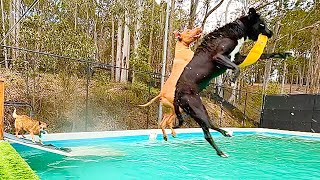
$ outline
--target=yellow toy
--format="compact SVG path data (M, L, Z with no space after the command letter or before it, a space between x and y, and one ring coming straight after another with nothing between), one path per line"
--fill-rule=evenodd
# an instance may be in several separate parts
M267 36L260 34L259 33L258 39L243 62L241 64L237 65L241 68L248 66L256 62L260 57L263 52L267 42L268 38Z

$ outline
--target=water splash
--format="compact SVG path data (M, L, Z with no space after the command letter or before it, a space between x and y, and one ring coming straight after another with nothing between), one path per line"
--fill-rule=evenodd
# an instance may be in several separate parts
M80 147L71 147L71 150L73 151L70 152L72 156L125 156L125 153L122 151L107 147L99 146L82 146Z

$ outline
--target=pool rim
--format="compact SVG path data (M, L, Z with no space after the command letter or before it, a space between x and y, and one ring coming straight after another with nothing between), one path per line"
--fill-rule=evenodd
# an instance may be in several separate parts
M116 137L135 136L146 135L148 136L152 134L157 134L158 137L163 135L161 129L139 129L137 130L124 130L110 131L88 132L80 132L60 133L46 134L44 141L53 141L76 140L87 139L108 138ZM320 139L320 133L293 131L273 129L261 128L222 128L222 129L238 133L257 133L282 136L296 136L305 138ZM179 138L179 134L197 133L201 133L203 132L201 128L182 128L180 129L176 129L176 132ZM209 131L213 134L221 134L216 131L211 130ZM170 129L166 129L166 133L170 134Z

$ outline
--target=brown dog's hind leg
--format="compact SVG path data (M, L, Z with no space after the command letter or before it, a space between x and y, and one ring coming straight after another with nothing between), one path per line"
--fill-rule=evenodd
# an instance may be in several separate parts
M15 135L18 139L19 137L19 135L20 129L16 128L15 131Z
M169 114L165 114L166 118L163 118L160 126L164 126L160 128L162 128L162 133L163 131L165 135L164 134L164 139L167 140L167 136L165 132L164 132L164 128L167 127L169 127L171 129L171 133L173 137L176 137L176 134L173 128L173 121L176 116L175 115L174 111L174 107L172 103L166 98L165 97L161 97L160 100L162 102L163 106L170 108L170 112Z
M166 135L165 128L167 123L166 122L169 117L169 115L167 114L163 114L163 115L162 119L160 123L160 127L162 131L163 135L163 138L166 142L168 138L167 137L167 133Z
M175 113L171 112L173 113L169 116L171 117L167 119L167 127L168 125L171 130L172 137L176 137L176 133L174 129L173 128L173 122L176 116Z

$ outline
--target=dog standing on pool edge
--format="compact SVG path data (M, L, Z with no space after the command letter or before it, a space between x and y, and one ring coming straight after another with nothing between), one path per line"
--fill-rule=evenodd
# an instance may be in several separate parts
M38 135L40 136L41 131L43 131L48 127L47 123L33 119L31 117L24 115L17 115L16 110L16 108L14 108L14 111L12 115L15 120L15 124L14 122L15 128L15 134L19 139L19 132L21 132L23 130L29 132L33 142L35 143L35 139L34 135ZM42 144L41 140L39 138L40 143Z
M255 41L258 39L258 35L261 34L268 36L270 38L272 35L272 31L267 28L267 26L255 9L250 8L248 15L241 17L235 21L224 26L212 32L205 36L201 44L197 49L191 61L185 68L177 82L174 100L174 104L175 112L179 121L179 128L183 123L183 118L180 111L180 108L189 115L199 124L203 131L205 138L208 142L216 151L219 156L224 157L228 156L220 150L213 140L209 130L210 129L216 130L225 136L232 136L228 132L215 126L210 122L208 114L200 98L199 93L208 86L209 82L215 77L225 72L226 69L233 69L234 75L230 82L235 82L240 73L240 70L236 63L231 61L235 59L234 56L238 53L243 42L239 40L248 38Z

